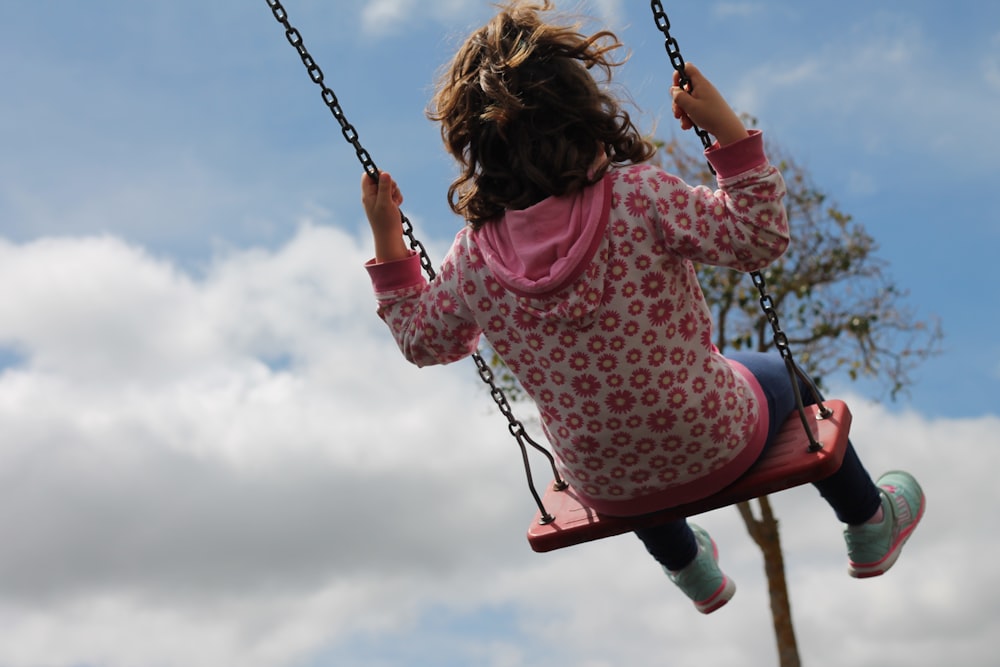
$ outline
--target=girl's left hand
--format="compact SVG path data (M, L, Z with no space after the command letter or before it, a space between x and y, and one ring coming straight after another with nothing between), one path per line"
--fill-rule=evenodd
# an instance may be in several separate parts
M377 182L366 173L362 177L362 201L372 232L375 245L375 258L378 263L406 258L410 253L403 240L400 207L403 201L403 196L397 184L388 172L380 172Z
M373 231L385 228L391 228L400 223L399 208L403 200L402 194L397 184L388 172L380 172L378 182L366 173L362 178L362 202L365 208L365 212Z

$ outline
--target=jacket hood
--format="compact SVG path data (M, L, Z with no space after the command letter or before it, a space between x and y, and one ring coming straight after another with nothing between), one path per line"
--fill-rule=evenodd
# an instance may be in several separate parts
M570 195L548 198L524 210L508 211L503 218L485 225L475 233L474 237L490 270L504 287L518 295L522 307L543 318L561 318L575 319L594 310L603 301L603 281L604 267L591 262L602 244L606 242L605 230L609 219L612 180L609 174L600 181Z

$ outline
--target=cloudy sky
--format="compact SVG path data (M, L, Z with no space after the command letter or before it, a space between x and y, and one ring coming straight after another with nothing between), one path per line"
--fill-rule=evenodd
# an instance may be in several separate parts
M467 363L418 371L404 363L377 317L362 264L372 253L357 193L361 169L264 1L0 1L0 298L0 667L114 667L541 666L559 659L587 667L775 664L761 557L731 508L698 518L714 534L740 591L729 606L708 618L695 613L630 536L544 555L532 554L523 537L533 509L507 429ZM683 51L844 209L869 228L918 317L941 317L946 334L944 354L918 368L910 394L887 404L871 388L839 384L855 415L854 439L872 473L899 466L917 473L929 494L929 512L896 568L880 580L849 580L839 524L810 487L777 496L793 607L804 663L815 666L993 665L999 633L995 471L1000 464L1000 320L993 281L1000 229L994 194L1000 166L1000 5L975 1L761 2L665 3ZM441 256L458 225L444 202L452 169L424 112L436 71L466 32L492 12L488 1L286 1L285 7L380 167L394 172L406 195L405 209L434 257ZM641 126L668 136L668 62L646 2L561 2L615 28L634 54L618 78L635 101Z

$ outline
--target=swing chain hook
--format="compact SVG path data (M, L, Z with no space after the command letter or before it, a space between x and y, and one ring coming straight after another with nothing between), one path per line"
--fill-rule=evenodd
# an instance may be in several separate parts
M558 491L564 491L569 485L562 477L559 471L554 457L550 451L530 437L523 423L515 417L512 409L504 391L496 385L495 376L492 370L479 352L474 352L472 358L477 367L480 378L490 389L490 394L500 412L508 421L508 430L518 443L521 452L529 490L539 509L542 524L549 523L555 519L547 510L535 486L527 453L527 446L531 447L540 453L547 459L553 475L553 488Z
M795 398L796 408L809 440L809 451L819 451L823 446L816 438L806 416L799 383L801 381L808 389L813 398L818 410L817 419L828 419L835 413L823 403L823 398L815 384L795 363L787 335L782 330L772 296L769 294L764 276L761 271L752 271L750 277L759 294L759 304L772 330L774 344L785 363Z

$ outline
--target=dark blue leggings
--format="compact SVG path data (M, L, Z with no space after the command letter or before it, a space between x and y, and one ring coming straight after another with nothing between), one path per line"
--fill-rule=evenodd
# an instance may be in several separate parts
M860 524L872 517L878 509L881 501L879 491L859 459L853 446L849 441L842 465L836 473L814 484L822 496L834 510L839 520L848 524ZM766 396L770 415L767 444L771 443L785 421L796 408L794 395L785 362L778 353L736 352L726 356L744 365L758 380ZM697 552L697 544L686 520L681 519L654 527L636 530L636 534L656 560L669 569L677 571L692 561ZM803 402L807 405L815 404L813 393L798 379Z

